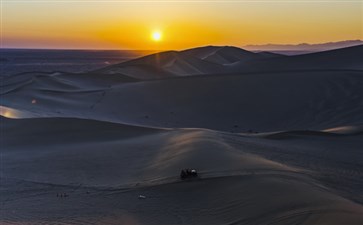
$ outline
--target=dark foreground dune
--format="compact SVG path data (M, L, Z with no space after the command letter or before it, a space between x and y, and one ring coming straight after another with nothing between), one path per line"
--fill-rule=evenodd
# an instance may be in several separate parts
M162 64L155 65L156 55L124 63L86 74L54 73L47 74L29 73L5 78L1 83L1 155L0 224L238 224L323 224L363 224L363 155L361 149L363 142L363 75L357 63L352 63L352 68L348 67L347 60L338 65L337 56L358 57L361 51L359 46L330 52L312 54L297 58L276 55L251 53L237 48L206 47L163 55ZM301 65L317 65L310 57L326 57L336 61L329 67L288 70L277 67L270 71L227 71L227 67L266 62L266 68L275 60L291 61L302 59ZM193 168L198 170L201 179L185 181L179 179L180 169ZM129 76L143 70L142 76Z

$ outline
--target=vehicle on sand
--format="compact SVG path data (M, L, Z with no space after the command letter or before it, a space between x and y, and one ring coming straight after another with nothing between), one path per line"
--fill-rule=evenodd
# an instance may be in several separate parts
M194 169L183 169L182 171L181 169L180 178L183 180L193 178L197 178L198 176L198 174L196 170Z

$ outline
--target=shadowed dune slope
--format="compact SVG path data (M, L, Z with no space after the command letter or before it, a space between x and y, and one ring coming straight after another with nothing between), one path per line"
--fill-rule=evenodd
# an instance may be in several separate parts
M138 221L139 224L219 224L224 223L247 224L345 224L359 224L363 219L363 207L351 199L358 200L361 195L361 167L350 167L356 163L361 163L356 147L362 144L362 137L350 136L343 136L341 140L318 136L309 140L304 137L287 140L274 140L249 137L200 129L187 129L165 130L146 128L88 120L65 118L38 118L13 120L1 117L1 129L8 134L1 139L2 153L2 183L1 196L6 198L3 202L1 221L11 224L25 222L29 224L62 222L68 224L118 224L122 222ZM188 182L180 182L178 177L181 168L196 168L202 179ZM318 150L320 145L329 141L333 147L329 150ZM347 142L355 145L347 146L343 158L338 146L346 146ZM62 199L56 198L56 193L67 193L69 197ZM141 194L147 196L143 201L136 198ZM331 173L334 169L334 180ZM20 137L23 141L18 143ZM316 162L311 164L313 158Z
M326 69L335 70L363 70L363 67L361 58L363 58L363 45L356 46L320 52L301 55L285 57L273 58L258 61L254 61L246 64L240 62L233 65L230 68L231 71L247 72L260 71L285 71L308 70L328 70Z
M226 69L225 65L239 62L240 63L246 63L254 60L278 57L278 54L256 53L250 52L239 48L227 46L220 47L218 46L208 46L180 51L170 51L157 53L108 67L98 70L97 73L106 74L122 74L139 79L146 79L144 80L165 78L179 76L202 75L209 74L224 73Z
M363 104L363 72L351 71L311 71L307 72L299 72L223 75L190 77L143 82L123 83L110 86L103 85L99 87L92 86L79 88L75 90L51 78L40 78L20 88L2 95L3 103L8 107L26 111L41 113L45 116L72 117L85 118L122 123L161 127L197 127L236 132L263 132L293 130L319 130L342 126L362 124ZM36 104L31 103L35 98Z
M187 55L180 52L174 51L165 52L157 53L119 64L108 67L100 70L99 73L113 74L117 73L124 74L128 76L133 77L140 79L148 79L163 78L171 76L175 76L194 75L211 73L214 71L222 71L223 67L217 64L212 63L198 58L193 56ZM139 70L144 70L144 72L138 71ZM156 72L157 77L154 76Z
M8 134L1 141L2 146L5 146L3 153L4 173L8 177L47 183L66 184L80 182L85 185L98 186L130 186L139 182L145 185L149 182L158 184L177 181L180 169L186 167L197 167L205 173L205 177L227 175L257 169L268 173L272 171L294 172L295 169L249 154L242 154L225 144L218 134L212 131L195 129L177 130L164 130L109 123L90 120L67 118L35 118L14 120L1 117L1 128ZM14 164L13 160L19 160L24 162ZM21 136L22 142L17 141ZM208 159L203 158L208 154ZM37 160L36 164L30 163ZM72 171L68 170L71 165ZM39 172L43 176L38 176ZM22 152L27 154L18 154Z
M185 50L180 53L188 55L188 56L200 58L200 59L222 65L225 64L229 64L234 63L239 61L243 61L245 62L256 59L268 58L269 55L265 54L255 53L244 50L243 49L231 46L225 46L221 47L213 46L206 46L208 47L203 47Z
M214 46L209 46L190 49L178 52L174 51L163 52L150 55L101 69L96 73L107 74L121 74L140 79L146 80L182 76L229 73L244 72L258 72L281 71L314 70L363 70L361 59L363 56L363 45L356 46L322 52L308 54L295 56L284 56L267 52L255 53L244 50L239 48L227 46L222 47Z

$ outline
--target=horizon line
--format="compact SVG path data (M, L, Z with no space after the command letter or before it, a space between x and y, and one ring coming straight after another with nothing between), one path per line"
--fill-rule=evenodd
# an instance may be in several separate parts
M274 45L289 46L310 45L318 45L335 43L346 42L351 42L356 41L363 42L363 40L361 39L350 39L348 40L334 41L315 43L302 42L293 44L274 43L256 44L236 45L238 46L232 45L217 45L209 44L192 47L180 49L181 50L169 49L120 49L112 48L114 49L108 48L61 48L53 47L55 48L29 47L24 47L26 48L18 47L5 47L1 46L1 49L12 50L68 50L73 51L71 50L80 51L153 51L157 52L164 51L178 51L187 49L191 49L200 47L204 47L211 46L220 47L231 46L241 48L253 46L254 47L263 46ZM281 50L276 49L277 52L278 51L295 51L293 50L285 50L281 49ZM303 51L305 50L296 49L296 51ZM307 52L310 49L306 49Z

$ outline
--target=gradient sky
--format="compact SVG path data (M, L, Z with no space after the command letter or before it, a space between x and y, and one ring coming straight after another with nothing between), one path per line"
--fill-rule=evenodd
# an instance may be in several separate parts
M295 44L304 42L313 43L357 39L363 39L363 1L306 1L293 0L287 1L160 1L124 1L110 0L106 1L86 0L22 0L1 0L1 35L3 48L59 48L92 49L181 49L205 45L227 45L242 46L250 44L280 43L289 44ZM163 34L163 40L159 42L151 41L150 34L155 30L160 30Z

